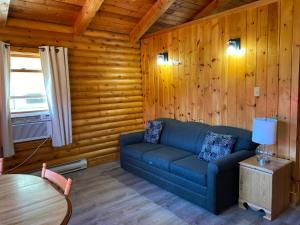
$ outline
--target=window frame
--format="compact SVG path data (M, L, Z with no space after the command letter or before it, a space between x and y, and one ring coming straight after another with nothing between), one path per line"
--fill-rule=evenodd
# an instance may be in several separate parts
M12 111L11 109L11 117L13 118L18 117L21 115L26 116L30 116L35 115L39 113L43 114L45 113L49 113L49 108L47 109L36 109L17 111ZM10 58L14 57L31 58L39 58L40 60L40 54L38 53L17 52L16 52L11 52ZM10 72L13 73L42 73L42 70L38 70L22 68L20 69L11 69ZM23 99L42 98L47 98L47 96L46 95L42 95L36 96L38 95L30 96L11 96L10 94L10 100L15 99Z

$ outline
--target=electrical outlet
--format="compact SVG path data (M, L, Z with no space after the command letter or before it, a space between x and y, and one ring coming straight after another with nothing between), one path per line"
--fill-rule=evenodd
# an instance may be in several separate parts
M254 87L254 97L259 97L260 95L260 87Z

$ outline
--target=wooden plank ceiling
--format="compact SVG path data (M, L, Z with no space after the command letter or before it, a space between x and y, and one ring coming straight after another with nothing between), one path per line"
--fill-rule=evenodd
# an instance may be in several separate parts
M151 9L158 0L80 0L11 0L9 9L8 20L12 18L32 20L70 26L76 28L73 30L77 33L83 32L86 28L96 30L107 31L130 35L143 18ZM174 0L166 3L166 7L155 16L151 23L155 23L149 28L149 22L147 25L147 33L158 31L167 28L184 23L191 20L245 4L256 0ZM92 4L96 7L86 7Z
M167 10L165 14L161 16L159 20L149 29L147 33L150 33L165 29L174 26L185 23L192 20L220 12L252 2L257 0L176 0L171 7ZM198 13L201 15L197 17ZM201 12L205 12L202 15ZM208 6L212 5L212 7Z

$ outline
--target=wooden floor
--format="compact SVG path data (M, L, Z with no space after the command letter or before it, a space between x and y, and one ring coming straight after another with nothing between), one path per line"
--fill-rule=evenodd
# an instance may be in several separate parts
M220 215L216 216L203 209L168 192L152 184L121 169L118 163L111 163L105 165L91 168L70 175L73 179L71 198L73 206L73 213L70 222L71 225L88 225L92 224L111 225L195 225L251 225L269 224L276 225L300 225L300 206L294 208L290 208L277 219L271 222L265 220L261 218L254 213L240 209L236 206L229 209Z

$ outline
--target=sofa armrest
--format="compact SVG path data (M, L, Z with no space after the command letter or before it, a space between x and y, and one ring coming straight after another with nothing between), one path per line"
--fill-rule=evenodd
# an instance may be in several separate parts
M132 144L143 142L144 138L144 134L145 132L143 131L139 131L141 132L136 132L125 134L120 135L120 147L121 147Z
M215 161L209 163L208 166L207 182L208 190L207 196L208 198L208 206L209 210L217 214L229 207L237 203L239 194L239 162L254 155L255 151L242 150Z
M242 150L237 152L236 152L217 160L213 161L209 163L208 168L209 172L215 173L215 174L219 172L232 169L237 166L239 162L250 157L254 155L254 151Z

